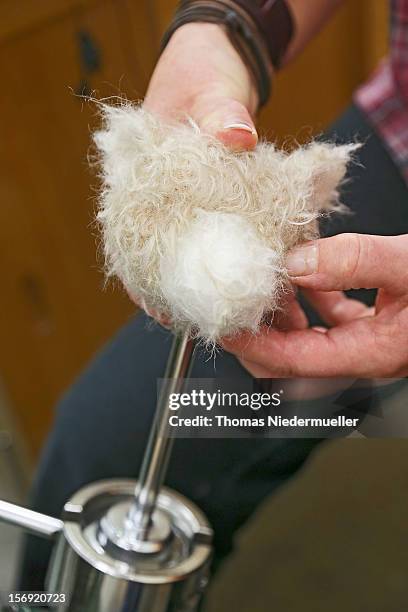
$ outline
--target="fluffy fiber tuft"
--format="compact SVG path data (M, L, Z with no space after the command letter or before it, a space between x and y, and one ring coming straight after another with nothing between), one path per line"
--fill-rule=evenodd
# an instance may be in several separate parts
M213 343L222 335L236 333L244 329L257 330L265 313L277 309L287 281L283 258L289 249L307 240L317 237L317 217L338 206L338 187L344 177L347 164L356 145L335 146L331 144L314 142L289 154L276 149L273 144L260 143L254 152L233 153L216 140L203 134L194 123L166 125L141 107L129 105L115 107L103 105L104 129L93 135L100 157L103 187L100 197L98 218L103 234L107 273L119 277L130 294L143 300L145 304L171 320L175 329L191 328L192 333Z

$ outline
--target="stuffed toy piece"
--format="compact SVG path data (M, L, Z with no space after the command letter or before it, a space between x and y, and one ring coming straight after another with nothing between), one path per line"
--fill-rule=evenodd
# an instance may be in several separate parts
M234 153L216 140L202 133L192 120L177 124L165 124L141 107L126 104L118 107L102 105L104 128L94 134L103 182L97 218L102 228L107 274L119 278L129 293L161 316L170 320L174 330L190 330L191 334L213 345L222 336L235 334L242 330L257 331L265 315L277 311L289 285L284 263L286 253L295 246L318 236L317 217L339 207L338 188L345 175L347 164L356 145L336 146L332 144L313 142L290 153L277 150L273 144L260 143L253 152Z

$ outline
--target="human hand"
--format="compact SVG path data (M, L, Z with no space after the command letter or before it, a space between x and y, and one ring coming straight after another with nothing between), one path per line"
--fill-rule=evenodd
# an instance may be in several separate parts
M306 296L325 322L332 327L328 330L308 328L284 331L264 327L257 336L245 332L234 339L224 339L222 344L226 350L235 354L252 374L259 377L356 377L360 378L391 377L408 376L408 235L388 237L353 234L343 234L306 244L290 253L287 259L287 266L293 283L302 288ZM375 308L369 308L360 302L346 297L342 290L359 288L379 288Z
M203 131L216 137L230 147L238 150L253 149L258 141L253 119L258 104L256 89L252 82L249 72L237 52L232 45L222 26L208 23L187 23L175 31L160 58L152 76L144 102L145 108L167 120L184 118L189 114Z
M246 67L230 42L221 25L202 23L189 23L176 30L160 58L152 76L144 102L144 107L166 120L183 119L188 115L194 120L203 131L215 137L234 150L251 150L257 145L257 133L252 119L257 107L257 93ZM148 311L140 300L132 298L140 307L164 326L168 326L169 322L160 317L159 313Z

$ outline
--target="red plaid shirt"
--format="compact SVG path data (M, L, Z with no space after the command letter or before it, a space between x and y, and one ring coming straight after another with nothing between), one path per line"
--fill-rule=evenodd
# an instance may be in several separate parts
M391 17L390 50L389 57L383 61L368 83L359 88L355 94L355 101L366 113L377 131L383 139L394 160L399 167L408 184L408 0L391 0Z

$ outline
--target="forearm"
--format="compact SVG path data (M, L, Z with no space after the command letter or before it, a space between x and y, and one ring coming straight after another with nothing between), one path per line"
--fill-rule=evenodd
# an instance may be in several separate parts
M224 37L224 43L217 41L223 47L230 48L232 43L239 55L239 62L243 63L257 92L258 104L263 105L267 101L270 90L270 79L275 67L282 67L296 57L329 19L343 0L279 0L275 3L268 0L260 2L255 0L225 0L225 2L211 1L184 0L180 3L174 18L164 36L163 43L166 47L171 39L171 48L175 45L174 39L178 37L180 28L189 30L194 22L198 26L206 48L205 39L207 35L210 41L214 36L213 29L209 28L209 24L219 25L230 40ZM197 46L195 41L187 35L187 46ZM210 60L214 52L210 46Z
M282 65L284 66L298 55L304 48L307 44L319 31L330 18L335 10L344 0L286 0L291 10L295 24L294 35L285 54Z

